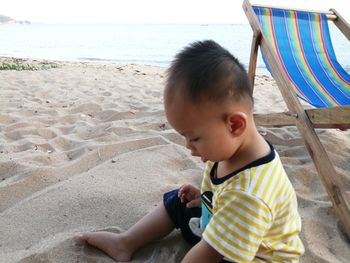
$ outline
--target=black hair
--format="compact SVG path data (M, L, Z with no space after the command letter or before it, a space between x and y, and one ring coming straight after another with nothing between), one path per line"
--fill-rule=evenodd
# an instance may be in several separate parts
M175 58L167 72L166 92L173 92L181 86L186 95L190 98L193 103L197 103L204 99L208 99L220 103L227 100L238 101L244 98L248 98L248 102L252 107L253 103L252 90L247 73L242 64L227 50L212 40L205 40L192 43L177 54Z

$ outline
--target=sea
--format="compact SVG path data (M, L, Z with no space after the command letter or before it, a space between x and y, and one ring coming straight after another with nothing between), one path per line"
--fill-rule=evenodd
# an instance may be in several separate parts
M217 42L235 55L246 68L248 68L252 36L252 30L248 24L71 24L1 24L0 29L0 56L23 58L42 59L65 61L73 61L103 63L152 65L164 67L168 67L177 52L190 43L195 41L211 39ZM336 55L341 65L350 73L350 46L349 42L334 25L329 25ZM257 74L268 74L260 54L257 63Z

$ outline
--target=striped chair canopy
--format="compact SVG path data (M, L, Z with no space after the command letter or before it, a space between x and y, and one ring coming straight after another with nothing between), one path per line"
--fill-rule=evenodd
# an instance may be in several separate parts
M293 85L296 93L299 97L317 108L350 105L350 76L337 61L332 44L326 15L318 13L254 7L254 10L257 16L263 32L275 51L284 71ZM264 57L265 64L272 75L272 73L267 62Z

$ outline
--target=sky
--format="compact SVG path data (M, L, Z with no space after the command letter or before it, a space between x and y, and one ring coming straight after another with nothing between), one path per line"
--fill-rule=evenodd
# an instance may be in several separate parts
M49 23L63 23L67 24L76 23L145 23L179 23L186 24L190 23L201 24L225 24L248 23L242 7L243 0L132 0L0 0L0 14L9 16L17 20L27 20L32 22ZM347 0L251 0L251 3L278 6L292 7L296 8L327 11L331 8L335 8L350 24L350 8Z

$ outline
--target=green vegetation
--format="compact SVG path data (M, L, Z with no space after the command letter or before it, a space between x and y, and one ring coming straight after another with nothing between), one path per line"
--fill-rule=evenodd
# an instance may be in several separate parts
M53 68L57 68L59 66L57 63L44 61L38 62L40 61L31 61L23 59L9 58L0 58L0 70L15 70L19 71L26 70L33 70L31 71L38 70L44 70Z

